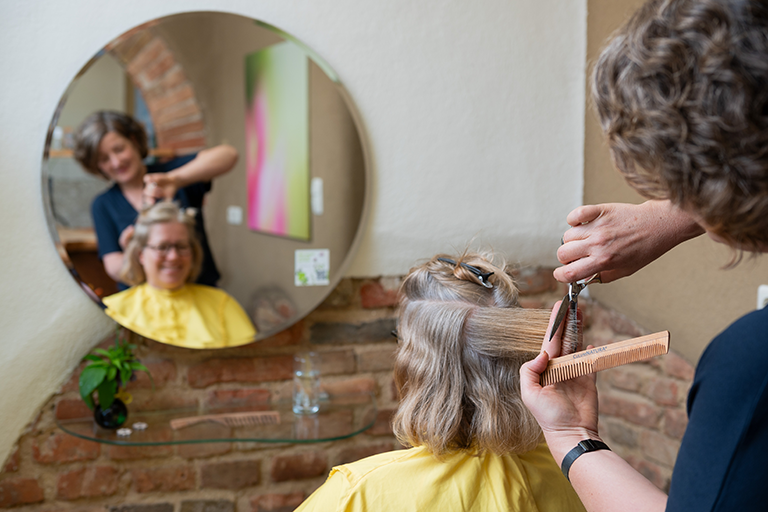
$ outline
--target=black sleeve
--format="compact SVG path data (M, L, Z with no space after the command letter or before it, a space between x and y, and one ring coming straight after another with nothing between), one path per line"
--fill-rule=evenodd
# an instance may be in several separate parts
M764 460L768 447L768 392L768 372L765 346L768 341L768 311L758 311L746 316L735 323L713 341L701 357L688 399L689 421L673 472L667 506L667 511L690 511L761 510L764 505L764 486L768 478L768 469Z

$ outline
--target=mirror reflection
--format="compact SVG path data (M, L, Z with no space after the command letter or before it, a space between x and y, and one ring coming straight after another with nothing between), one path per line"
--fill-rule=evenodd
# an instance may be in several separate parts
M51 232L63 261L87 293L115 320L143 335L162 342L194 348L233 346L266 337L288 327L316 308L343 276L360 238L367 206L366 153L348 96L325 63L290 36L254 20L223 13L185 13L156 20L129 31L108 44L81 71L65 93L51 123L43 166L43 191ZM257 97L284 104L293 82L255 93L248 62L275 53L264 50L294 45L305 57L304 86L303 134L307 140L302 175L275 165L303 152L294 143L282 144L284 157L271 157L269 166L258 166L269 148L280 145L265 137L272 133L270 126L257 138L248 129L261 119L282 119L279 114L254 115ZM302 216L301 238L253 223L254 211L263 214L265 201L283 206L281 219ZM147 224L139 237L138 215L148 208L178 208L177 220ZM201 272L194 278L195 242L201 243ZM224 316L209 315L217 300L227 304ZM198 298L207 285L214 295ZM183 295L187 298L178 303L165 299ZM276 177L289 185L275 188ZM177 320L167 318L171 307Z
M129 115L112 111L98 111L84 120L76 130L74 157L85 171L113 183L108 189L95 197L91 203L91 220L97 240L98 255L108 276L116 282L120 290L128 288L121 276L124 252L134 233L134 224L140 211L161 199L174 201L183 208L194 208L198 242L201 248L201 269L196 282L216 287L220 277L209 248L202 215L203 200L211 188L212 179L231 170L237 161L237 151L229 145L222 145L203 150L196 154L176 157L160 163L145 164L143 160L148 156L147 135L142 125Z
M132 237L125 250L119 278L132 287L103 299L107 314L122 325L143 336L165 343L192 348L217 348L241 345L252 341L256 334L250 320L239 304L224 291L214 287L194 283L204 264L204 254L195 229L196 210L190 208L182 209L173 202L163 200L142 211L135 223Z

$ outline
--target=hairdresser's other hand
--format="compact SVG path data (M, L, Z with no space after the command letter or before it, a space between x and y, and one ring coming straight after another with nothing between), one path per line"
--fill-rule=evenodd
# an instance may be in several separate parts
M566 219L571 228L563 235L564 244L557 251L558 260L565 265L554 270L554 277L561 282L567 283L587 278L598 272L604 284L632 274L650 263L680 243L705 233L703 229L685 212L674 206L669 201L652 200L638 205L619 203L580 206L572 211Z
M558 302L553 310L550 320L550 325L544 340L541 353L535 359L524 364L520 370L522 399L540 425L558 465L566 453L580 441L589 438L597 438L598 412L597 393L594 374L543 387L539 383L540 375L546 367L549 359L558 355L564 321L550 343L549 336L559 306Z
M120 234L118 242L122 250L125 251L126 247L130 242L133 236L134 232L134 225L130 225L124 229Z
M172 200L179 188L175 178L169 173L153 173L144 175L144 187L143 194L145 206L150 206L161 200Z

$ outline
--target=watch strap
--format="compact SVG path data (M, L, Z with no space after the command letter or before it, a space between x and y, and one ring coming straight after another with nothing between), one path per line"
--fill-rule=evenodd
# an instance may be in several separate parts
M604 442L597 440L587 439L578 443L576 447L575 447L566 454L561 465L561 469L566 478L570 481L569 474L570 467L577 458L586 453L601 450L611 450Z

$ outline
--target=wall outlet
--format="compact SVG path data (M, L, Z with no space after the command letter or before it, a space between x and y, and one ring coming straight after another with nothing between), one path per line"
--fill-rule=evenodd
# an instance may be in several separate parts
M758 287L757 300L757 309L761 309L768 305L768 285L761 285Z

